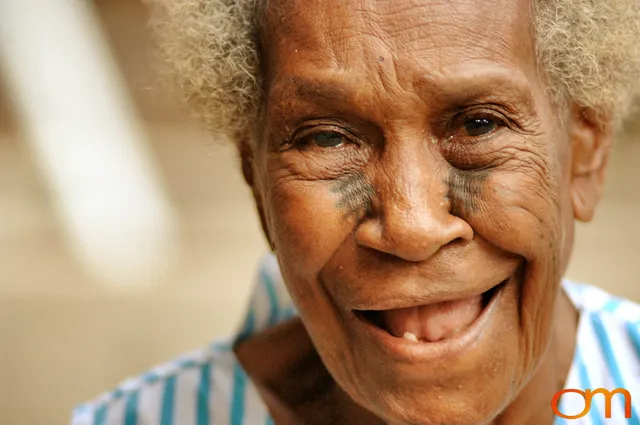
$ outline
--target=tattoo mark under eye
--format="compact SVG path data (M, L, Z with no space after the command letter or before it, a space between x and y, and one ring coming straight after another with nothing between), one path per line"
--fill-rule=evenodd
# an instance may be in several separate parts
M356 173L339 180L331 189L331 192L341 195L341 197L336 203L336 207L345 211L345 216L355 215L358 216L369 213L372 207L375 190L373 186L367 179L363 173Z
M446 181L448 189L446 198L450 203L451 209L451 213L456 216L471 215L475 213L479 210L478 201L483 196L485 182L489 174L489 170L461 170L453 168L449 172Z

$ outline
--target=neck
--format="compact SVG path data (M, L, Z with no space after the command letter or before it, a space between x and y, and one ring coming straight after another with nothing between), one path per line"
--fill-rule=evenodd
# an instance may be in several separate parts
M564 291L560 291L556 303L553 334L548 348L542 361L532 377L519 393L517 397L498 418L489 425L507 425L515 423L529 425L551 425L554 421L554 416L550 407L551 400L556 393L563 389L573 361L575 342L579 317L575 308Z
M363 423L375 425L384 423L355 403L350 398L335 382L324 365L299 318L295 318L257 335L235 346L236 356L258 390L276 423L280 425L298 425L302 423L308 425L334 423Z

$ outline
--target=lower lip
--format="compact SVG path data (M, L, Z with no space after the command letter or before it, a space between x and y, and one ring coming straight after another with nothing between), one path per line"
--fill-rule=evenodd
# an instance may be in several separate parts
M373 340L376 345L380 346L385 353L393 357L411 362L432 360L455 357L468 352L489 326L497 310L508 280L504 280L496 289L491 299L478 318L464 331L454 337L434 342L416 342L403 338L396 337L365 319L356 315L352 314L358 328L363 331L365 337Z

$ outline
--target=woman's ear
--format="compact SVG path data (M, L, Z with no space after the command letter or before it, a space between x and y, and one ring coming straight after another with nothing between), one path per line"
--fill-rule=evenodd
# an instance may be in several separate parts
M571 194L575 219L585 222L591 221L594 215L596 207L601 197L604 183L605 174L608 163L613 142L613 130L610 120L597 115L595 111L574 105L572 109L570 120L570 139L572 154L572 167Z
M253 156L253 148L249 142L244 139L238 143L238 149L241 161L242 171L244 180L248 184L252 191L254 191L254 183ZM255 192L254 195L255 198Z
M254 146L246 139L242 139L238 145L238 149L241 161L242 172L244 180L251 189L263 232L272 251L275 251L275 246L268 229L267 222L264 210L263 201L260 188L256 179L256 172L254 158Z

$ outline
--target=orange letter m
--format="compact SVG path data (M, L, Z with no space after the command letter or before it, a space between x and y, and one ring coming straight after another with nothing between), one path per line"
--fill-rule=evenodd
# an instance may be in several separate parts
M631 418L631 396L629 392L625 389L619 388L612 391L607 390L602 388L598 388L593 391L586 390L586 398L587 396L590 400L594 394L603 394L605 398L605 418L611 418L611 401L612 397L616 394L623 394L625 401L625 418Z

